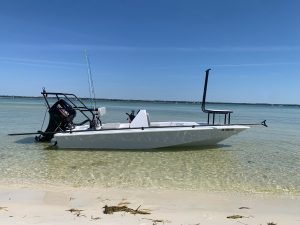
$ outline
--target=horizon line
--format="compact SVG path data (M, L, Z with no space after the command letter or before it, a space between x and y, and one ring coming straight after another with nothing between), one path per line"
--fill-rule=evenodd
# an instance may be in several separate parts
M152 99L154 100L146 99L128 99L108 98L97 98L94 100L114 101L133 102L147 102L166 103L183 103L200 104L203 102L202 101L182 100L166 100ZM258 102L254 103L244 102L219 102L215 101L213 102L209 101L205 103L212 104L234 104L239 105L237 104L244 105L260 105L279 106L295 106L300 107L300 104L292 103L274 103ZM0 94L0 98L13 98L11 99L18 98L30 98L43 99L43 96L33 96L13 95L4 95ZM86 100L90 100L90 98L88 97L79 97L79 99ZM57 97L50 97L48 98L53 98L55 99Z

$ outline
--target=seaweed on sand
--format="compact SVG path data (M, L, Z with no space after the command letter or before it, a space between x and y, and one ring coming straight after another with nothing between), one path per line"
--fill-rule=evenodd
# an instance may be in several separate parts
M91 216L91 220L98 220L102 218L98 217Z
M231 216L227 216L228 219L239 219L244 218L244 216L238 215L233 215Z
M149 210L139 210L139 209L141 205L136 209L134 209L130 208L125 205L112 206L108 206L106 205L103 207L104 209L103 213L106 214L113 214L115 212L127 212L135 215L136 214L144 214L142 215L151 214L147 211Z
M251 209L248 207L246 207L242 206L244 207L239 207L239 209Z
M0 211L3 210L4 211L8 211L7 208L8 207L0 207Z
M85 210L78 209L72 208L68 210L65 211L68 211L72 213L74 213L74 215L78 216L76 217L82 216L86 216L80 213Z
M169 223L171 222L167 220L155 219L143 218L141 219L150 220L152 223L152 225L157 225L159 223L166 224L164 223Z

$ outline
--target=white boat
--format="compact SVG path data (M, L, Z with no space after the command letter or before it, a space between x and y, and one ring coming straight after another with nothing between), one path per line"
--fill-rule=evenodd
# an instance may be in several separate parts
M209 126L194 122L149 122L146 110L140 110L134 120L130 123L113 123L103 124L94 129L90 129L89 125L75 127L72 131L74 132L63 132L54 134L54 137L51 142L61 148L87 148L110 149L151 149L167 147L182 146L210 146L222 141L229 137L242 131L248 128L247 126L235 125L221 125Z
M214 145L240 132L249 128L248 124L230 124L231 110L218 110L206 109L205 105L209 70L206 70L205 80L202 104L202 111L208 114L207 122L203 123L197 122L178 121L158 122L151 121L148 113L145 109L139 110L136 115L127 113L129 120L125 123L102 123L101 118L106 112L105 107L89 109L75 94L48 92L43 90L42 94L46 102L50 116L48 127L44 132L38 131L39 136L35 137L37 141L50 141L59 148L99 149L152 149L169 147L192 146L209 146ZM80 123L75 124L74 119L77 111L86 119ZM224 115L224 121L220 124L215 123L215 114L220 114ZM48 100L50 96L55 97L56 101L52 106ZM265 121L260 124L266 126Z

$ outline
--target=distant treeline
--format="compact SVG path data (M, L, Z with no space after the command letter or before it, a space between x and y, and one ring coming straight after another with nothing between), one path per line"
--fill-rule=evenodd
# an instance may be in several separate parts
M201 104L201 101L190 101L162 100L148 100L128 99L112 99L100 98L96 98L96 101L112 101L130 102L137 103L141 102L158 103L164 103L169 104L167 103L176 104ZM281 104L261 103L245 103L225 102L205 102L208 104L215 104L234 105L250 105L269 106L285 106L300 107L300 105L296 104ZM4 95L0 95L0 98L8 98L12 99L16 98L31 99L43 99L43 97L39 96L18 96ZM90 100L90 98L84 97L81 98L81 100ZM47 97L50 99L55 99L55 97Z

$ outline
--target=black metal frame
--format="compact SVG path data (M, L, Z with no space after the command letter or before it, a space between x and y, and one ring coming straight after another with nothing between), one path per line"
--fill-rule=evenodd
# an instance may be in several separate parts
M101 125L101 122L99 118L95 112L95 109L89 108L74 94L67 93L51 92L47 92L44 88L43 91L41 93L43 96L47 105L48 109L48 111L51 107L51 106L48 100L48 97L52 95L53 96L55 96L57 100L64 99L68 101L72 106L74 110L78 111L87 119L80 123L80 125L81 125L87 122L89 122L91 127L95 126L94 121L98 119ZM74 99L80 103L80 106L78 106L74 103ZM89 113L92 115L88 116L88 114Z
M208 82L209 72L211 69L207 69L205 72L205 79L203 95L202 104L202 110L203 112L208 114L208 118L207 123L210 124L210 114L214 115L213 116L212 123L214 126L215 122L215 116L216 114L220 114L224 115L224 124L230 124L231 117L231 113L233 113L233 111L229 110L222 110L206 109L206 100L207 86Z

